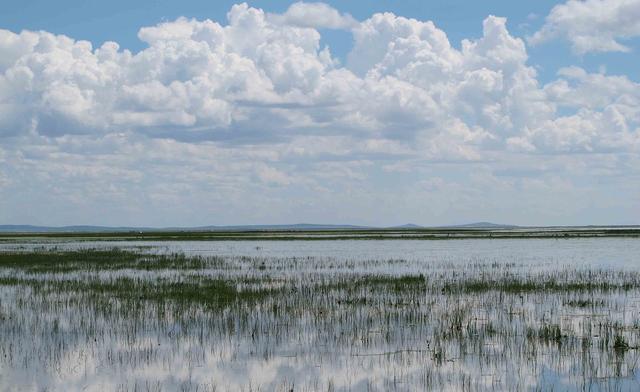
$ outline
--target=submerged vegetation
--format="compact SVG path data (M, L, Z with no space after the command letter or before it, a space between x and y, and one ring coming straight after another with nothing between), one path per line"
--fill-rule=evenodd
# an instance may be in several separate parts
M480 259L473 263L411 263L404 259L380 260L289 257L194 255L141 247L133 249L115 248L77 249L41 248L0 251L0 389L33 390L187 390L200 391L467 390L638 390L640 329L640 271L555 265L544 268L510 260Z

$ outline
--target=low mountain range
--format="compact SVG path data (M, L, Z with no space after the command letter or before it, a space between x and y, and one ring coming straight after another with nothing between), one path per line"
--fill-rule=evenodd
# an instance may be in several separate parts
M320 224L308 224L304 223L298 224L266 225L238 225L216 226L182 227L166 227L162 228L118 226L119 227L103 226L80 225L55 227L47 226L23 225L0 225L0 232L9 233L80 233L85 232L89 233L104 232L151 232L156 231L161 232L174 231L282 231L338 230L377 229L406 229L439 228L475 228L502 229L515 228L519 226L498 224L487 222L478 222L469 224L446 226L422 226L414 224L406 224L397 226L385 227L350 225Z

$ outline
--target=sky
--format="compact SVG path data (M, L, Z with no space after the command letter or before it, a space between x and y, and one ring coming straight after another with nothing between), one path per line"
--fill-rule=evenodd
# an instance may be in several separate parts
M498 1L333 1L323 2L255 1L247 3L196 0L94 1L62 1L22 0L0 5L0 224L170 226L311 223L355 224L385 226L402 224L443 225L484 221L529 225L640 224L640 0Z

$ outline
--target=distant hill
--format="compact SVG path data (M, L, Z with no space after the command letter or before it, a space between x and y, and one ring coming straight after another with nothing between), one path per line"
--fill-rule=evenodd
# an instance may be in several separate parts
M0 225L0 232L9 233L81 233L118 232L132 232L136 231L143 232L166 231L256 231L279 230L304 231L317 230L364 229L369 228L364 226L348 225L316 224L306 224L279 225L245 225L223 226L180 227L151 228L149 227L114 227L100 226L80 225L56 227L27 225Z
M151 231L157 229L147 228L119 227L91 226L85 225L56 227L25 225L0 225L0 232L10 233L8 232L23 233L49 233L47 232L56 233L90 232L116 232L139 231Z
M389 227L392 229L417 229L424 228L423 226L417 225L415 224L409 223L404 225Z
M243 225L184 227L165 227L161 228L120 226L116 227L104 226L81 225L63 226L59 227L28 225L0 225L0 233L120 233L143 232L195 232L228 231L303 231L326 230L407 230L434 229L438 230L457 229L477 229L498 230L521 229L579 229L618 228L622 229L629 228L640 228L640 225L602 225L580 226L520 226L487 222L477 222L466 224L443 226L425 226L409 223L403 225L388 227L381 227L350 225L322 224L310 224L306 223L273 225Z
M346 225L322 224L312 224L300 223L302 224L264 225L244 225L222 226L206 226L191 228L175 228L175 230L215 231L250 231L273 230L290 230L294 231L319 230L362 229L371 228L366 226Z
M488 222L477 222L473 223L459 225L449 226L446 227L459 228L476 228L497 229L510 229L517 228L520 226L513 225L499 224Z

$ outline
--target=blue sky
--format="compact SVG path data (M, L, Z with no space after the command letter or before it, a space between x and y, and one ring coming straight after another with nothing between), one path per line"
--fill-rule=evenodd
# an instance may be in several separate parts
M143 49L146 45L137 38L138 28L183 17L224 21L228 11L237 1L186 0L178 2L166 0L108 1L89 0L85 1L63 0L55 2L43 0L29 0L18 2L8 2L0 15L0 27L17 32L26 29L47 31L89 41L98 46L105 41L117 41L122 47L137 51ZM498 1L492 0L479 2L459 0L449 1L392 0L380 1L325 1L339 10L350 14L362 21L377 12L392 12L397 15L424 20L431 20L447 33L453 45L458 45L462 39L479 36L482 30L481 21L489 14L507 17L511 32L521 37L534 33L544 22L544 18L558 2L549 0L530 2ZM638 80L638 67L633 65L640 63L640 57L637 50L623 55L609 53L605 56L598 55L572 56L567 42L554 42L534 48L531 52L532 63L538 66L541 78L546 81L552 79L559 68L577 63L594 72L605 66L609 73L630 75ZM349 32L323 31L323 42L330 46L335 55L343 59L352 47L352 42ZM252 6L259 7L271 12L284 12L292 2L279 0L248 2ZM628 40L634 48L638 48L638 39Z
M519 224L637 224L640 213L638 78L640 22L640 0L536 1L402 1L299 3L288 1L254 1L242 6L230 1L66 1L13 1L1 6L0 23L0 123L0 223L170 225L317 222L387 225L411 222L428 225L485 220Z

